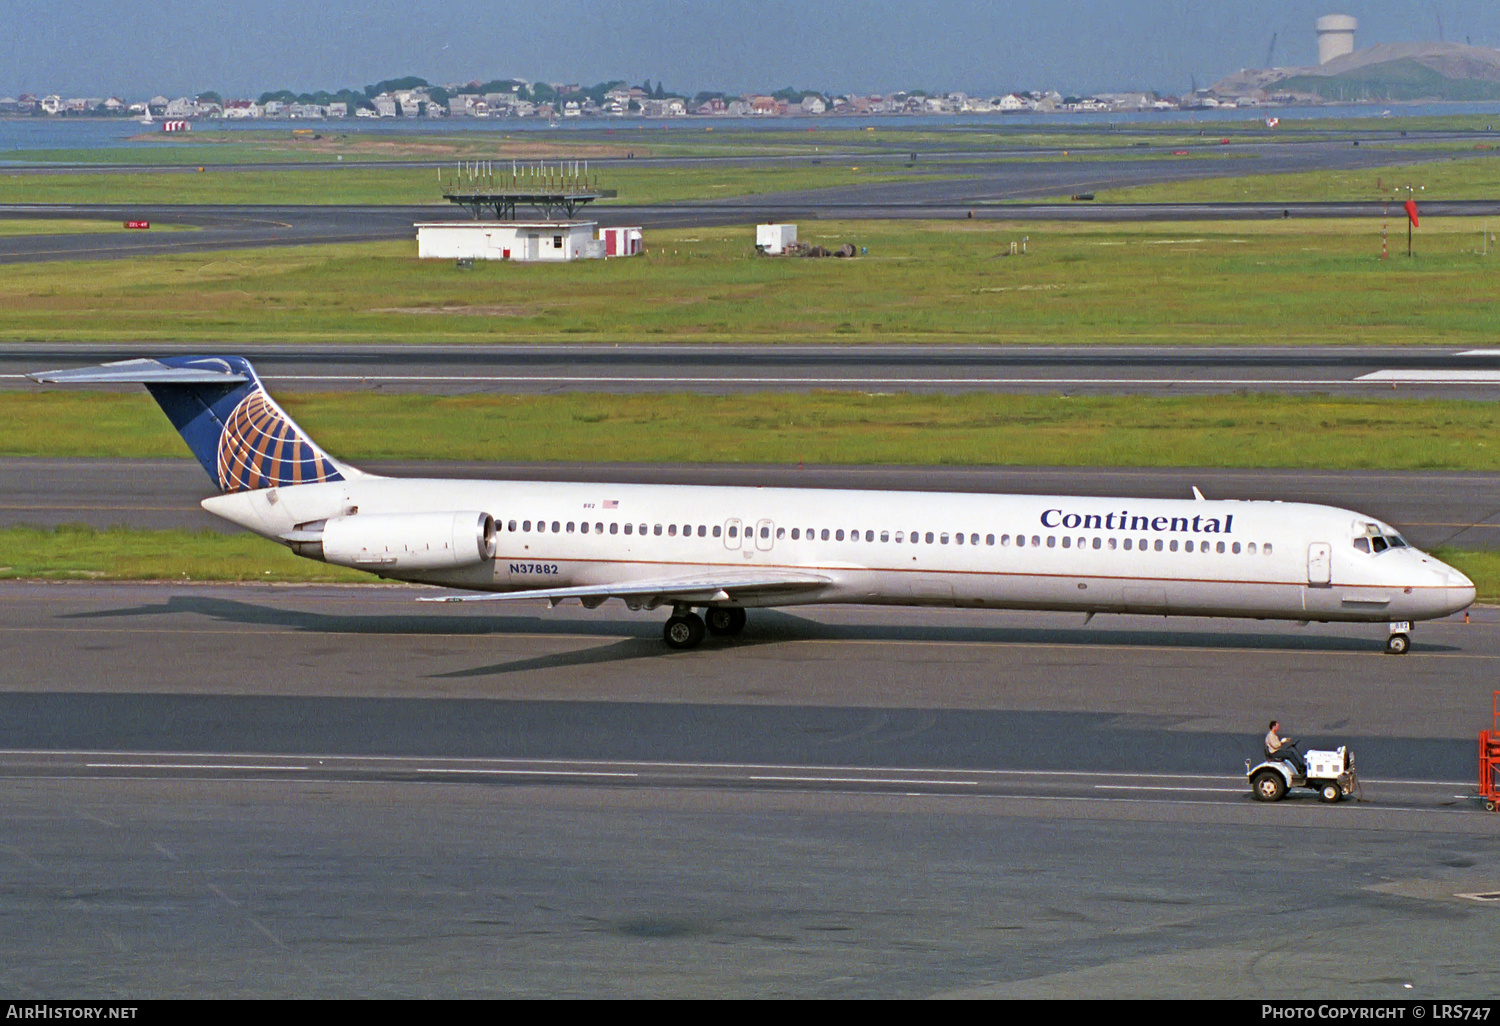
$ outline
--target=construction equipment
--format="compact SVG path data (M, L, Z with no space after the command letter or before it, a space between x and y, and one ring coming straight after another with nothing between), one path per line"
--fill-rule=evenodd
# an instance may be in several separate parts
M1492 693L1492 724L1490 729L1480 731L1478 741L1478 784L1479 796L1484 802L1485 809L1492 812L1500 808L1500 789L1497 784L1500 768L1500 690Z

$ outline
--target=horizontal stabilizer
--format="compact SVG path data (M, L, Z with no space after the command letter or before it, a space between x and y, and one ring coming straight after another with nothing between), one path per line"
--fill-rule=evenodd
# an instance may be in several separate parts
M623 581L605 584L499 593L469 594L418 599L427 602L511 601L526 599L543 599L554 605L566 599L577 598L593 606L613 597L640 602L650 608L665 602L716 602L735 601L769 593L814 590L833 584L832 579L823 576L795 572L739 573L730 571L664 579Z
M211 384L223 385L248 381L248 375L231 368L225 361L205 360L191 366L170 366L156 359L134 359L90 367L29 373L27 377L39 383L66 384Z

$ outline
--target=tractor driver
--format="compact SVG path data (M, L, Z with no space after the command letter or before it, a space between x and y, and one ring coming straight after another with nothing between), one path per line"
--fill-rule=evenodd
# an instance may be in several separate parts
M1306 766L1296 749L1294 739L1279 737L1279 721L1271 720L1264 739L1265 751L1268 759L1283 760L1291 764L1295 773L1300 776L1306 777Z

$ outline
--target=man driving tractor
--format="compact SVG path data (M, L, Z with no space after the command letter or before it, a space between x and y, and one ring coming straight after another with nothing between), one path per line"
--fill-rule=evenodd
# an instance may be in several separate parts
M1306 777L1307 769L1293 739L1279 737L1280 722L1272 719L1268 726L1268 731L1264 739L1266 758L1274 760L1283 760L1290 763L1298 776Z

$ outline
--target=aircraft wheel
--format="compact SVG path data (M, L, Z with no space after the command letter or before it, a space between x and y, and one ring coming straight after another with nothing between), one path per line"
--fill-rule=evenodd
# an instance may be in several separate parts
M739 634L743 629L747 620L747 615L744 609L728 607L711 607L705 610L704 621L708 632L716 636L731 636Z
M1260 801L1269 802L1280 800L1286 794L1286 784L1281 775L1273 770L1263 770L1252 779L1252 791L1255 798Z
M1321 800L1327 803L1337 803L1342 799L1343 795L1340 786L1335 782L1325 782L1320 789L1320 796Z
M705 625L703 620L693 612L682 615L675 615L668 619L664 628L664 640L669 647L681 650L696 647L705 637Z
M1410 646L1410 640L1409 635L1402 633L1397 633L1389 635L1386 645L1386 650L1387 654L1402 655L1407 654Z

